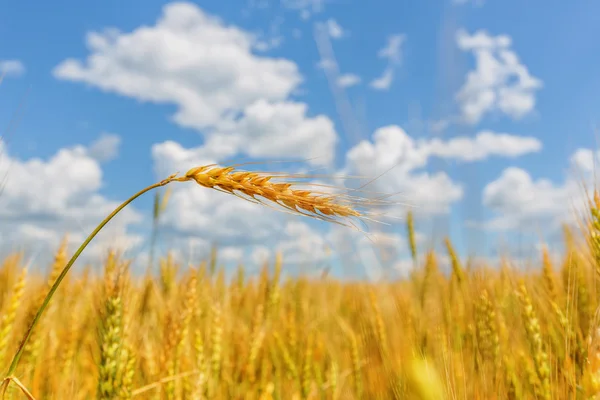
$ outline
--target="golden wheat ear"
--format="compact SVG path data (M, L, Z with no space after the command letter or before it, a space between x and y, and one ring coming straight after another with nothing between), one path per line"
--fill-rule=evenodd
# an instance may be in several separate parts
M367 207L381 206L392 204L382 199L365 199L345 194L336 194L329 191L312 190L310 183L289 181L297 177L291 174L281 175L275 173L239 171L232 166L224 167L213 165L193 167L184 176L174 179L181 182L193 180L201 186L237 196L245 200L260 204L293 214L305 216L343 225L356 227L350 220L354 218L369 221ZM307 178L304 174L297 178ZM303 188L295 188L301 184ZM314 185L323 187L326 185Z

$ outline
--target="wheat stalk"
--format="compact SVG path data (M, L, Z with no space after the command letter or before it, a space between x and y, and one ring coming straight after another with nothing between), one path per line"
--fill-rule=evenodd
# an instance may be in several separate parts
M14 381L14 374L25 347L48 304L64 278L81 253L110 220L137 198L154 189L165 186L173 182L181 182L194 181L202 186L238 196L246 200L268 205L262 198L282 207L286 211L327 221L347 225L343 222L353 217L365 218L366 212L360 211L358 207L368 205L382 205L386 203L381 200L367 200L345 194L331 194L309 190L293 189L294 183L286 182L276 183L271 180L278 174L238 171L233 166L227 167L221 167L214 165L191 168L185 175L179 177L175 174L140 191L121 204L98 225L80 246L56 278L25 333L0 388L5 391L11 381Z

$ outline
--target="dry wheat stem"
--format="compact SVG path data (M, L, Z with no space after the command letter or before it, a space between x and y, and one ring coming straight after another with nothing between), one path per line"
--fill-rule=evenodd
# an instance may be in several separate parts
M9 376L4 379L0 387L0 393L2 398L4 398L10 382L14 382L19 388L26 397L30 400L36 400L35 398L29 391L19 380L19 379L14 376Z

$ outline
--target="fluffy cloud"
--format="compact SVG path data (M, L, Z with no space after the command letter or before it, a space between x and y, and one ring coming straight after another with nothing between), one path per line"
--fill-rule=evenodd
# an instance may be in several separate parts
M208 146L226 141L234 143L228 150L228 156L240 153L255 156L282 157L292 155L296 157L313 157L318 151L327 161L332 159L336 135L332 122L322 114L311 118L305 104L290 101L289 97L302 81L297 65L286 59L263 57L252 53L259 41L255 36L236 27L226 25L219 19L209 15L193 4L180 2L167 5L155 25L140 27L127 34L111 28L101 33L92 32L87 35L87 45L91 53L84 61L68 59L60 63L54 70L54 75L60 79L90 84L103 90L150 102L174 105L178 108L172 118L179 125L196 129L204 135ZM315 138L321 138L321 148L314 146ZM298 154L298 150L307 148L303 154Z
M351 149L347 154L346 165L343 172L347 175L374 177L384 174L368 186L372 191L384 193L402 193L409 203L417 206L416 212L435 214L448 212L451 204L461 199L464 191L460 185L452 181L446 173L442 172L431 173L425 170L431 157L437 157L465 162L479 161L491 156L514 157L537 151L541 148L541 143L534 138L513 136L508 134L498 134L487 131L479 133L475 138L459 137L444 141L437 139L415 141L399 126L389 126L378 129L373 136L373 142L363 141Z
M526 66L521 63L517 55L511 48L512 41L510 37L506 35L491 36L485 31L478 31L470 35L461 28L456 35L456 41L460 50L473 53L475 57L475 69L468 73L464 84L456 95L464 121L471 124L477 124L487 112L498 111L504 113L514 119L520 119L534 110L536 101L535 94L542 86L542 81L530 74Z
M491 156L497 156L513 158L517 157L530 153L538 152L542 149L542 144L538 139L531 137L522 137L504 133L496 133L489 131L480 131L474 138L466 137L458 137L445 141L436 138L430 141L427 146L430 153L439 157L446 158L451 158L466 161L477 161L485 159Z
M102 184L102 170L98 160L91 153L91 149L98 146L97 142L89 147L79 146L61 149L47 160L35 158L23 160L10 156L6 148L2 148L0 159L0 169L3 175L3 185L0 197L0 212L2 244L9 247L17 243L24 245L31 251L46 251L48 245L56 246L63 235L68 233L72 243L80 243L104 217L120 204L99 194ZM127 226L140 222L142 216L132 207L128 207L120 213L118 217L104 229L86 252L86 256L96 255L105 250L107 245L116 246L122 249L129 249L140 243L141 237L128 233Z
M18 60L0 60L0 81L3 76L20 76L25 72L25 68L22 62Z
M308 162L315 164L330 164L333 160L334 150L337 138L333 123L327 116L320 115L313 118L307 117L307 107L305 103L283 102L273 104L263 100L259 100L246 108L243 117L218 131L214 136L231 142L238 152L254 157L314 158Z
M414 141L399 127L388 127L377 130L373 137L373 143L365 141L360 143L349 151L347 155L347 161L344 173L348 175L375 177L385 172L386 173L367 187L375 192L386 193L400 193L411 205L419 205L416 211L432 214L448 212L450 204L462 198L463 192L462 188L451 180L445 172L430 173L426 171L417 171L426 165L428 155L419 149Z
M334 148L337 138L331 120L322 116L310 119L303 118L307 107L301 103L281 103L274 105L263 102L258 102L250 107L243 118L217 134L210 135L202 146L194 148L184 148L177 143L170 141L154 145L152 151L156 165L160 166L161 176L190 168L197 165L204 165L221 161L240 153L254 157L287 157L299 159L308 159L309 164L324 165L331 163ZM288 133L282 136L281 132Z
M105 90L145 101L175 104L179 108L173 117L178 124L201 129L215 125L228 114L244 108L259 99L276 101L285 99L300 82L301 77L295 64L287 60L258 57L252 53L254 38L250 34L232 26L226 26L218 19L205 13L199 8L189 3L172 3L164 7L162 15L154 26L138 28L129 33L122 33L112 28L102 33L92 32L87 35L87 45L92 54L83 62L73 59L66 59L55 68L54 75L61 79L87 83Z
M587 197L586 190L592 190L594 182L593 175L598 166L598 153L594 154L590 149L578 149L571 157L572 173L568 174L563 183L556 183L544 178L535 179L525 170L513 167L505 169L499 177L485 186L483 193L483 204L494 213L494 217L485 223L484 227L492 230L503 231L514 229L534 229L537 233L538 229L552 230L556 229L563 223L575 222L576 218L584 212L587 204Z
M598 161L600 158L600 151L593 152L592 150L580 148L574 152L571 158L572 165L576 168L576 172L581 172L587 174L595 172L598 165Z
M222 147L217 143L209 143L203 146L192 148L185 148L178 143L170 140L165 142L153 145L152 150L152 155L155 172L161 179L174 173L178 172L183 173L193 167L200 165L216 164L216 159L227 157L231 152L227 142L222 143Z
M406 40L406 35L402 34L395 34L388 37L387 40L386 46L379 50L378 57L387 60L388 64L380 77L373 80L370 85L373 89L380 90L385 90L389 89L393 81L394 75L394 68L402 62L402 46Z

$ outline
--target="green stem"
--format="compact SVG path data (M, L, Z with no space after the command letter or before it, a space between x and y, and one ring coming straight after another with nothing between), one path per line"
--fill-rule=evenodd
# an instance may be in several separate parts
M24 336L12 361L6 376L11 377L14 373L24 350L26 344L29 339L34 328L37 324L50 301L62 281L76 260L86 247L111 219L134 200L147 192L159 187L164 186L176 180L180 180L173 175L162 181L149 186L135 194L119 206L101 222L80 246L63 269L49 291L27 330Z

